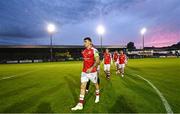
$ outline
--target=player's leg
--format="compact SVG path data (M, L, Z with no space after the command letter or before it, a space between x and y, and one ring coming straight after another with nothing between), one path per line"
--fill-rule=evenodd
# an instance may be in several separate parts
M97 81L100 86L100 79L98 74L98 78Z
M97 70L97 81L99 85L100 83L100 77L99 79L100 73L100 65L98 65Z
M82 110L83 108L84 101L85 91L86 86L87 82L83 82L85 83L81 83L80 90L79 103L74 107L70 109L72 110Z
M90 79L87 83L86 88L86 93L88 93L90 84ZM97 83L100 84L100 79L98 74L97 79Z
M110 79L110 64L108 64L107 67L107 78Z
M117 70L117 66L116 62L114 62L116 70Z
M84 96L85 94L85 90L87 83L88 82L84 82L82 83L81 84L80 91L80 95Z
M118 69L118 65L116 61L115 60L115 64L116 72Z
M100 70L100 66L99 64L97 68L97 72L98 80L97 78L98 84L100 84L100 78L99 80ZM90 79L87 83L86 88L86 93L88 93L90 84Z
M86 93L88 93L90 84L90 79L87 83L86 88Z
M99 95L100 91L99 90L99 86L98 81L97 72L93 73L91 73L91 77L90 80L94 83L96 90L96 96L95 103L98 103L99 101Z
M120 64L120 73L123 78L124 76L123 69L124 71L123 67L123 64Z
M116 72L118 72L119 65L117 61L116 64Z
M116 74L120 74L121 65L119 64L117 64L117 70Z
M83 105L84 101L85 91L87 83L89 80L87 76L87 73L82 72L81 77L81 83L80 90L79 103L74 107L70 109L73 110L82 110L83 109Z
M97 81L99 85L100 83L100 77L99 79L100 73L100 65L98 65L97 72Z
M99 88L99 84L97 83L95 83L96 92L96 96L95 103L98 103L99 101L99 95L100 93Z
M125 64L122 64L121 72L121 76L124 77L124 72Z
M120 64L119 70L120 72L121 77L122 75L122 64Z
M106 79L107 77L107 64L104 64L104 71L106 75Z
M122 67L122 71L121 76L124 77L124 67Z
M106 72L106 64L104 64L104 72Z

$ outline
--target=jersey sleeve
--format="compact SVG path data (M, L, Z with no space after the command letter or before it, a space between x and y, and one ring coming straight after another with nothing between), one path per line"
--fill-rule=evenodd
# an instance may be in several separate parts
M99 53L97 49L94 49L94 58L99 57Z
M112 54L110 52L110 57L112 60Z

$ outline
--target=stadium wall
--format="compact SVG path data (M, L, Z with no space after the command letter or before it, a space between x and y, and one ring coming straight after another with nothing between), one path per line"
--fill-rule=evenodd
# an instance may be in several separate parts
M52 47L45 45L32 46L28 45L7 45L3 46L0 46L0 63L24 63L41 62L46 62L50 61L50 48ZM81 60L81 51L85 48L81 45L56 45L54 46L53 47L53 61L59 61L76 60ZM121 49L126 50L126 46L113 46L105 45L107 46L103 46L103 50L107 48L111 49L109 50L112 51L119 50ZM101 50L100 47L101 46L95 46L99 51Z

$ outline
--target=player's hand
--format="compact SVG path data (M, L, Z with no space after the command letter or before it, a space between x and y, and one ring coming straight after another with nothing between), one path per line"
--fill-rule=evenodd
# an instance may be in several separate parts
M89 68L89 70L88 68L86 72L88 73L91 73L93 69L94 68Z

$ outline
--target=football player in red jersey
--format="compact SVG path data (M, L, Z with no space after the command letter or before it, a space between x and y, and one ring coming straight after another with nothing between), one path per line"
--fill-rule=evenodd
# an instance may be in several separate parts
M90 80L94 83L96 90L96 96L95 103L98 103L99 101L99 84L97 82L97 67L99 64L100 63L99 54L97 50L98 49L96 49L92 47L92 43L91 38L87 37L85 38L84 39L84 44L85 48L82 53L83 59L83 69L81 75L81 87L79 101L77 105L74 107L70 109L73 110L82 110L83 108L84 99L86 87L88 81Z
M118 58L119 54L117 50L116 50L113 55L113 60L115 64L116 70L117 72L118 68Z
M112 61L112 57L110 51L109 53L109 49L106 49L104 55L104 60L103 58L104 64L104 71L106 74L107 79L110 79L110 66Z
M119 64L119 71L122 77L124 77L124 70L125 66L126 56L122 50L121 49L120 54L118 58Z
M97 78L98 77L97 81L100 86L100 77L99 79L100 71L100 65L98 65L97 70L97 76L98 74ZM90 79L87 83L86 88L86 95L89 91L90 83ZM93 48L93 45L92 46Z

